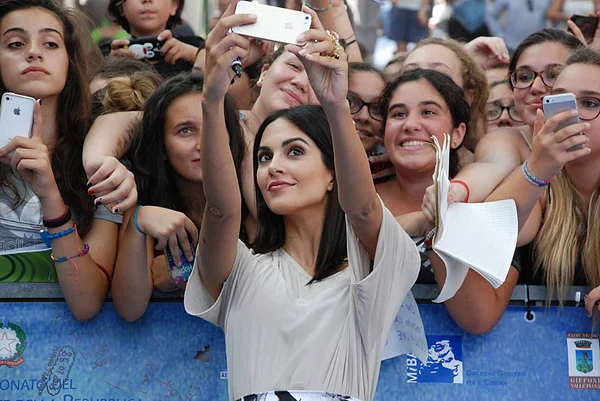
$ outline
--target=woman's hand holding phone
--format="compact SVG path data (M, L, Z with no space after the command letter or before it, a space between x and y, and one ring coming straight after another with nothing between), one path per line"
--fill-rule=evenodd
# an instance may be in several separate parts
M570 110L559 113L546 120L542 111L538 109L533 130L533 139L532 152L528 163L528 167L535 176L542 180L550 179L558 174L564 165L569 162L589 154L590 149L586 146L589 140L585 133L590 126L588 123L581 123L573 124L557 130L557 127L562 123L577 115L577 110ZM567 150L583 144L582 148L570 151Z
M0 149L0 161L5 164L9 165L19 173L31 186L32 190L42 203L43 208L45 201L55 200L62 199L61 195L55 180L51 165L49 153L47 148L43 141L43 125L40 101L36 101L34 107L32 133L31 137L16 136L6 145ZM60 212L61 214L64 210L64 203ZM13 156L8 155L12 152L14 152Z
M251 24L256 21L256 16L248 14L234 14L238 0L233 0L229 5L219 21L209 34L205 43L206 53L206 57L204 69L205 73L205 81L203 91L203 98L212 102L219 102L223 100L230 85L235 76L231 66L233 61L237 58L243 59L247 56L250 43L249 39L235 33L230 33L232 28L243 25Z
M152 206L144 206L138 210L137 218L137 222L140 229L148 235L157 240L155 250L163 250L169 247L175 263L178 267L181 266L180 249L183 250L185 256L188 261L193 261L193 248L197 247L198 239L198 230L192 221L183 213L165 208Z
M285 48L297 56L303 64L307 73L311 86L320 102L324 107L342 105L347 106L346 96L348 89L348 62L346 54L341 46L336 46L332 36L325 30L316 13L304 5L302 11L312 16L311 29L298 36L298 42L306 44L302 47L288 44Z
M86 172L91 175L88 180L89 194L95 196L97 202L101 202L107 209L113 213L122 212L136 205L138 194L134 174L130 171L117 159L111 156L102 156L89 162L86 166Z

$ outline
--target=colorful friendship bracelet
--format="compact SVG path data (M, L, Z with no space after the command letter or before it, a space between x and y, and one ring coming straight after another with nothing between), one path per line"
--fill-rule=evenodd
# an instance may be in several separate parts
M306 1L303 2L303 4L312 10L316 12L322 12L327 10L331 8L333 3L333 0L330 0L328 5L324 7L319 8L312 5Z
M142 205L138 205L135 210L133 216L133 220L134 228L140 233L146 235L146 233L142 230L140 228L137 221L138 211L144 206Z
M528 160L526 160L522 165L522 170L526 179L532 184L539 187L544 187L546 186L551 182L552 178L546 180L542 180L538 178L529 170L528 165Z
M69 261L74 258L79 257L81 257L87 254L90 250L89 244L85 243L83 244L84 248L77 253L79 254L69 257L65 257L67 256L61 257L56 258L52 252L51 257L52 261L57 262L62 262Z
M75 268L75 282L79 281L79 268L73 259L86 255L90 250L90 246L84 242L83 249L78 252L76 256L63 256L58 258L54 256L54 252L50 254L50 258L53 262L58 263L64 262L68 261L72 263ZM74 228L75 234L77 237L77 247L80 248L81 246L81 241L79 237L79 233L77 230L77 226L73 226ZM106 269L102 269L107 274Z

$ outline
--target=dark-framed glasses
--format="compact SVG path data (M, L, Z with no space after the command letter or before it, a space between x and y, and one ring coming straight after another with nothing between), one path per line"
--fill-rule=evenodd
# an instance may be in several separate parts
M508 110L508 114L511 120L518 123L523 123L522 119L519 115L514 105L510 106L504 106L495 102L491 102L486 104L486 111L487 121L490 122L498 120L501 116L504 110Z
M372 102L364 102L360 97L350 92L347 95L347 99L349 103L350 109L351 114L356 114L360 112L362 108L366 106L368 110L369 115L374 119L378 121L382 121L383 117L380 111L380 102L378 98Z
M577 101L577 107L579 115L579 119L584 121L588 121L596 119L600 114L600 99L593 97L580 97L576 99Z
M548 87L552 87L554 83L564 66L559 64L551 65L542 71L535 71L525 68L519 68L509 74L512 85L514 88L523 89L532 86L537 77L541 77L543 83Z

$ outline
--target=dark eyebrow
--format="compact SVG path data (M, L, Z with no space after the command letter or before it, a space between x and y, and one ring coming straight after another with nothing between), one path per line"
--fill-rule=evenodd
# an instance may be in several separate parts
M185 121L178 123L173 127L176 128L183 126L189 125L193 125L193 121L189 120L188 120L186 121Z
M429 101L423 101L418 104L423 105L434 105L440 108L440 109L444 109L443 108L440 104L435 101L431 100L427 100Z
M310 146L307 141L300 137L295 137L283 141L282 144L283 148L284 147L296 141L300 141L304 143L309 146Z
M15 28L10 28L6 31L4 32L2 36L4 36L9 33L14 32L23 33L27 33L25 32L27 31L22 28L18 27L13 27ZM53 28L44 28L39 30L40 33L54 33L58 34L61 38L63 38L62 34L57 30Z

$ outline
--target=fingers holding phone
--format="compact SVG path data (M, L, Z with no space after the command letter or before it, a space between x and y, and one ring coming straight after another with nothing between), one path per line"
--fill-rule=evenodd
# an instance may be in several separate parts
M129 39L118 39L111 42L111 50L110 57L124 57L137 58L136 54L130 50L127 49L130 43Z
M48 150L43 141L43 122L40 102L20 95L4 93L0 114L0 132L8 136L13 135L11 139L5 136L4 139L10 139L0 150L0 157L5 164L10 164L31 186L33 191L42 201L53 197L61 197L57 186L52 169Z
M544 112L538 111L534 128L533 146L529 166L534 174L541 179L550 179L555 176L566 163L589 154L590 149L586 146L589 140L585 132L590 128L589 123L579 121L579 113L577 109L577 101L574 94L564 92L564 94L545 96L543 102Z

